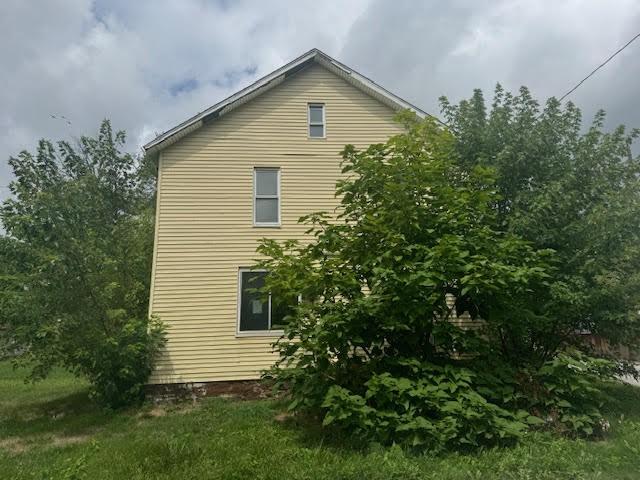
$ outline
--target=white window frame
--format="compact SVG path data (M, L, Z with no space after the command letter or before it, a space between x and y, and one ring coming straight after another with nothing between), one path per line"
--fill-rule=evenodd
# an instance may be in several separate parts
M254 269L247 267L240 267L238 270L238 284L237 307L237 321L236 336L239 337L262 336L280 336L284 334L284 330L280 329L277 330L271 329L271 317L272 313L271 308L271 293L268 297L268 330L241 330L240 326L241 318L242 294L242 279L243 273L252 272L256 273L267 272L267 270L261 269Z
M309 139L326 139L327 132L326 121L326 107L324 103L315 102L311 102L307 104L307 117L308 115L307 135ZM322 123L311 123L311 107L322 107ZM320 137L311 136L311 126L317 126L321 125L323 128L323 135Z
M279 167L255 167L253 170L253 224L256 227L279 227L281 224L281 171ZM258 222L256 216L256 205L258 199L277 199L277 216L278 214L277 222ZM257 190L257 177L259 171L277 171L277 195L258 195Z

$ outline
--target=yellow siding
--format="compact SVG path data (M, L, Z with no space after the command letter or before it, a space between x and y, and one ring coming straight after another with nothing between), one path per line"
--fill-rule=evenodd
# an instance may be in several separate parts
M257 257L255 250L259 239L265 237L281 239L304 238L304 227L296 224L299 217L310 212L335 209L334 186L340 174L340 151L347 142L361 146L384 141L401 130L393 120L393 111L319 65L313 65L288 79L280 85L184 138L161 153L155 253L150 309L168 325L168 344L151 379L152 383L254 379L276 359L270 348L275 336L237 336L238 269L252 265ZM279 167L281 171L281 227L253 227L253 167ZM307 105L311 102L325 103L326 139L308 139L307 134Z

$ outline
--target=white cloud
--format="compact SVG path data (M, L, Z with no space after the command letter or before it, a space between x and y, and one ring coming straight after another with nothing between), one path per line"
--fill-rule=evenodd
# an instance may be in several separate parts
M0 83L0 186L9 183L8 157L24 149L34 149L39 138L59 139L94 133L103 117L111 119L115 128L127 130L132 150L155 135L216 102L303 52L315 46L333 53L339 51L352 23L366 8L366 1L316 3L312 1L288 2L206 2L199 0L132 2L128 1L94 2L83 0L51 0L47 2L25 2L21 0L5 0L0 5L0 27L4 34L0 46L0 63L3 67ZM8 190L0 190L0 199L8 194ZM181 85L192 87L180 90ZM59 116L69 119L70 125Z
M212 104L313 47L321 48L402 96L431 111L437 112L437 97L443 93L455 100L469 95L476 86L490 91L498 80L511 90L527 83L539 98L561 94L631 36L640 23L640 4L634 0L539 2L517 0L444 2L396 0L319 1L230 1L180 0L129 1L51 0L44 2L4 0L0 4L0 28L3 34L0 50L0 186L9 183L7 157L25 148L33 150L39 137L57 139L94 133L103 118L110 118L116 128L127 130L132 150L164 130ZM640 114L634 102L640 92L640 42L636 43L581 88L573 98L590 112L598 105L608 109L613 121L640 126ZM72 125L51 115L68 117ZM9 192L0 189L0 199Z

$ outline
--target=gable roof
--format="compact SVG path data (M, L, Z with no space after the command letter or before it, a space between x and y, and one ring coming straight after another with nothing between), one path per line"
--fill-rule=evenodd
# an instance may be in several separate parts
M318 49L314 48L306 53L218 103L195 115L176 126L159 135L142 148L149 154L158 152L209 122L218 118L283 82L287 78L310 65L316 63L331 71L364 92L396 110L409 109L421 117L426 116L425 112L382 87L365 76L336 60Z

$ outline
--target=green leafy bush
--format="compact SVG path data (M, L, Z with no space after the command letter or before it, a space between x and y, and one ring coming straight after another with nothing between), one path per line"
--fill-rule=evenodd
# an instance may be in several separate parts
M466 332L449 321L456 308L464 308L493 326L526 321L526 303L534 288L544 289L549 268L549 252L536 250L516 236L500 232L492 206L496 199L491 171L480 168L466 173L454 164L453 137L430 122L408 124L409 132L360 151L348 145L343 152L345 180L338 182L337 193L341 200L337 222L322 213L304 217L314 238L311 243L263 241L258 251L265 256L258 266L268 271L265 288L274 300L301 297L303 302L293 306L283 336L275 345L281 356L271 374L279 384L287 385L292 396L291 409L315 410L330 423L358 431L375 441L400 442L432 448L477 446L516 438L524 425L520 418L473 389L472 373L454 366L467 354L477 354L487 340L473 331ZM448 301L450 294L458 300L456 306Z
M522 398L527 401L527 407L545 420L548 426L564 434L583 436L601 435L606 429L606 423L600 410L606 399L602 389L604 382L614 380L617 369L616 363L606 359L589 357L577 351L561 353L538 369L531 372L524 372L521 383L523 393Z
M590 124L585 124L580 109L570 102L563 104L553 97L542 106L525 86L512 94L497 84L490 106L480 90L475 90L472 97L452 106L446 98L440 98L444 119L455 133L455 162L468 172L477 167L490 168L496 175L494 184L499 195L494 206L503 230L517 234L541 249L553 249L557 262L549 280L553 288L535 291L528 321L501 325L502 350L514 362L533 355L543 362L550 359L568 343L576 343L575 332L586 329L614 344L620 343L631 346L640 344L640 193L640 157L634 145L640 134L640 129L628 129L623 124L607 132L605 111L598 111Z
M100 403L116 408L140 402L144 397L144 387L153 369L158 351L165 344L164 327L158 318L152 318L149 322L145 319L124 318L120 320L121 329L110 336L98 339L94 345L76 349L69 365L73 371L90 379L92 396Z
M627 295L609 319L601 302L596 319L584 307L603 297L590 288L573 288L573 282L592 282L592 274L580 277L590 265L585 249L569 274L563 262L570 262L573 253L560 244L577 232L560 233L553 242L539 242L535 231L516 229L512 212L525 213L511 187L524 189L523 197L546 180L533 186L529 181L533 174L526 164L522 184L511 185L508 166L484 163L474 136L467 137L465 115L482 114L480 101L471 114L466 103L451 113L465 135L454 135L427 119L423 121L408 113L401 116L407 132L362 150L348 145L343 151L343 176L335 191L341 203L335 216L320 211L301 218L311 236L310 242L264 240L257 251L263 256L256 266L268 271L263 294L270 293L273 299L301 298L286 320L285 335L274 344L280 358L268 374L280 385L288 386L292 409L317 412L327 424L357 432L372 441L404 444L431 449L475 447L516 440L527 428L552 428L565 434L590 436L602 430L599 383L614 371L606 361L561 353L574 342L577 328L599 324L598 332L607 332L610 319L625 315L623 324L637 327L637 292ZM598 147L598 162L620 164L632 138L619 133L601 142L599 133L590 132L585 139L555 151L570 172L588 145ZM505 138L529 128L509 120L523 108L522 121L535 118L535 107L524 95L509 105L507 118L493 118ZM467 311L478 329L464 330L450 319ZM502 137L491 139L492 162L519 149L499 152ZM582 215L572 200L565 215ZM567 137L577 134L569 121L564 132ZM487 136L492 133L491 124L480 122ZM637 230L624 237L626 241L637 237ZM540 226L548 237L553 233Z
M361 395L339 386L331 386L322 405L326 410L324 425L337 424L372 441L388 444L394 442L438 451L447 448L467 448L516 441L526 429L528 422L537 421L524 411L511 412L489 401L478 392L478 386L474 384L476 375L470 370L452 365L440 366L428 363L419 364L412 361L412 378L401 376L393 376L389 373L374 374L365 384Z

